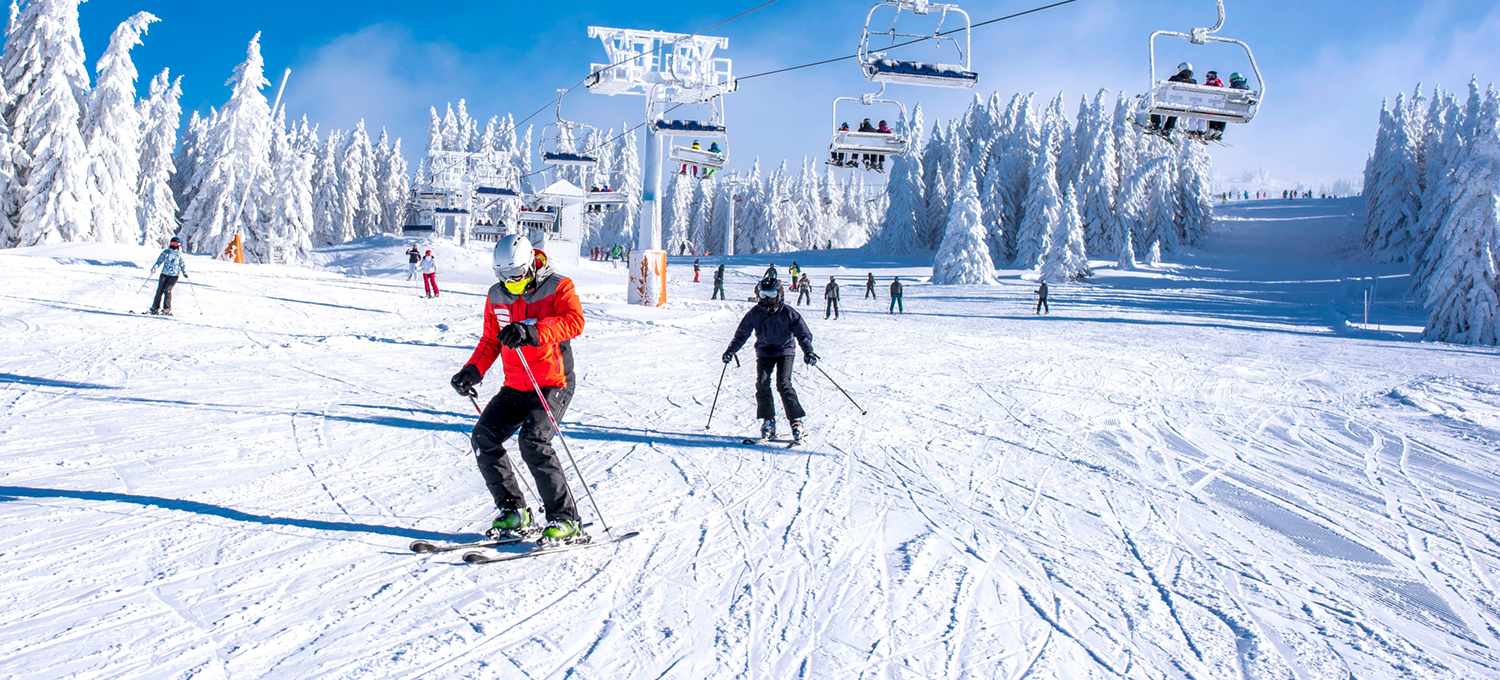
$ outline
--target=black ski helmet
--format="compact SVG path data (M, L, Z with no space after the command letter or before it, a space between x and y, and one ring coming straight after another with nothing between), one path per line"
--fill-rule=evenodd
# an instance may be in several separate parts
M784 290L780 280L773 277L764 277L757 286L758 304L773 310L780 308L784 301Z

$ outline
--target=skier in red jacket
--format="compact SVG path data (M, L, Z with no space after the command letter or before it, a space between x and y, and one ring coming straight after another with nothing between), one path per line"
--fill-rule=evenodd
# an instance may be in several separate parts
M502 238L494 250L494 270L500 282L491 287L485 304L483 336L469 361L450 383L460 394L469 396L498 358L503 363L504 385L484 410L471 436L481 473L500 513L487 533L496 538L529 537L540 531L525 504L522 490L503 443L517 433L520 454L535 478L548 521L540 540L541 544L588 543L589 537L582 530L576 501L567 483L561 461L550 443L556 433L536 391L539 386L556 418L562 420L577 387L570 341L581 334L585 325L580 301L572 280L557 273L547 264L545 253L533 249L527 237L513 235Z

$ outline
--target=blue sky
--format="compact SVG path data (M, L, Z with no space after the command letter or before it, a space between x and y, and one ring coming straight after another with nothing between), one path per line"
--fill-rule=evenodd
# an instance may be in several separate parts
M763 0L719 2L425 3L403 2L316 3L273 0L232 3L167 0L95 0L80 7L89 65L101 53L114 26L134 12L146 9L161 18L134 54L144 80L165 66L184 76L184 108L205 110L228 97L224 83L254 33L260 30L269 75L293 68L287 96L288 109L328 128L351 128L358 119L404 138L409 159L424 146L428 108L463 98L474 116L514 113L519 119L545 105L557 88L573 85L606 56L600 43L587 39L586 26L597 25L694 32L758 4ZM1224 34L1252 44L1269 89L1261 114L1252 125L1230 127L1231 149L1213 148L1216 164L1226 176L1263 168L1277 178L1317 180L1359 175L1372 142L1380 101L1423 82L1463 91L1472 73L1484 84L1500 78L1500 7L1483 1L1230 0ZM1147 83L1146 38L1152 30L1212 25L1213 0L1083 0L1046 12L978 29L973 34L974 66L982 81L973 93L893 85L887 93L911 106L921 101L928 122L960 114L974 94L1036 92L1045 99L1065 91L1071 113L1081 96L1105 88L1137 94ZM755 156L767 164L824 153L832 97L874 91L850 61L749 81L728 100L732 166L746 167ZM712 32L727 38L736 73L743 75L853 53L869 3L840 0L783 0ZM565 100L564 115L607 128L639 123L643 115L642 98L593 96L581 88ZM1175 41L1158 46L1158 62L1164 67L1186 58L1204 69L1246 70L1242 54ZM977 22L1046 4L1050 0L993 0L962 3Z

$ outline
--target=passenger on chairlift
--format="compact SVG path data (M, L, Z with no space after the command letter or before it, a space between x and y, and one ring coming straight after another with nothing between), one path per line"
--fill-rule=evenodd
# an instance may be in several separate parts
M861 124L858 131L863 133L866 132L877 132L878 130L871 124L870 119L866 118Z
M722 153L717 143L718 142L712 142L708 152L716 155ZM716 172L716 168L709 168L703 175L703 179L711 178Z
M1227 127L1227 123L1220 121L1212 121L1208 123L1208 130L1204 137L1205 141L1214 141L1221 140ZM1212 87L1224 87L1224 83L1219 77L1216 71L1209 71L1205 76L1204 85Z
M1177 123L1177 116L1171 116L1166 119L1165 125L1162 125L1161 116L1153 114L1151 118L1151 132L1158 134L1169 139L1171 134ZM1178 65L1178 73L1169 78L1169 82L1187 83L1196 85L1192 64L1188 62L1183 62Z
M887 134L892 134L893 132L891 128L888 125L886 121L883 120L879 122L877 132Z

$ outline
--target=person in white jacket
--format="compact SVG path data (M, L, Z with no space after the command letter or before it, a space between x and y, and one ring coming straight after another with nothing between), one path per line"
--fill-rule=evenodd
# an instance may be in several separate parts
M428 250L423 258L417 266L417 271L422 274L425 292L427 298L439 297L440 293L436 280L437 268L432 251Z

